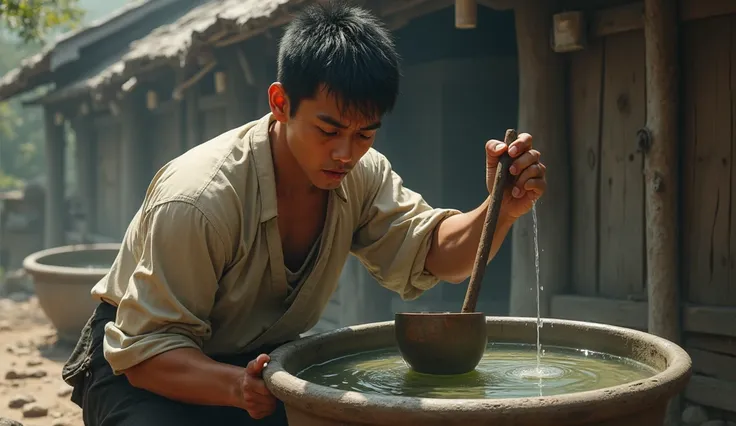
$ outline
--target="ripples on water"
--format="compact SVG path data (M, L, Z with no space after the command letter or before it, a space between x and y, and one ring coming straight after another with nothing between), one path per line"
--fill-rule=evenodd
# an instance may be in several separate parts
M476 371L467 374L452 376L436 376L420 374L410 370L397 351L392 349L367 352L335 359L306 369L297 375L304 380L336 389L387 395L444 398L503 398L544 396L600 389L650 377L656 372L648 366L627 359L589 351L546 346L537 371L536 345L508 344L490 344Z

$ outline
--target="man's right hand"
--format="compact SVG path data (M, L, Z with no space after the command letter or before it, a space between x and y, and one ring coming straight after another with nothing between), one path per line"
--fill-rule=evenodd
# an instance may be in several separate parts
M270 361L270 357L266 354L261 354L256 359L249 362L246 368L241 382L242 398L242 408L246 410L253 419L260 419L270 415L276 410L277 399L270 393L262 379L262 371L266 363Z

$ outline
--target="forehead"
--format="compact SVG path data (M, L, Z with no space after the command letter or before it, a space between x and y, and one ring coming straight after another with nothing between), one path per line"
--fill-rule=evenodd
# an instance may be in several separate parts
M347 126L354 127L362 127L373 124L380 121L380 117L372 114L368 114L353 105L347 107L345 100L340 98L336 93L328 92L325 88L317 91L314 97L308 99L304 99L299 107L299 111L303 110L305 114L312 118L321 118L328 117Z

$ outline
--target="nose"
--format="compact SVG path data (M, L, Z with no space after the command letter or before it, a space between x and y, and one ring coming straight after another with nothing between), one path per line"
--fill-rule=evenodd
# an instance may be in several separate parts
M350 163L352 156L352 144L348 138L342 139L336 142L331 154L333 160L343 163Z

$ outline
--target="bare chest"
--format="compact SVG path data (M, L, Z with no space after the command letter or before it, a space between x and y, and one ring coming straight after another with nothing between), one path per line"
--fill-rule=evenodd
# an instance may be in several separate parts
M327 212L327 196L322 194L316 197L306 197L299 199L278 199L278 223L285 266L293 271L298 270L304 262L311 249L322 233L325 223Z

